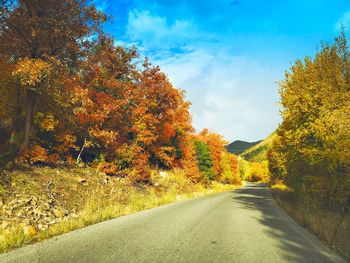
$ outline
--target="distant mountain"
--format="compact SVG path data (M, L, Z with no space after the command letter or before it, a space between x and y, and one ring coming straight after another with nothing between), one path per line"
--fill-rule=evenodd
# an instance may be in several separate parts
M252 162L261 162L267 160L267 158L266 154L269 147L271 143L276 135L276 133L273 133L270 135L265 139L261 141L257 144L244 151L241 155L245 160Z
M229 152L234 154L239 155L248 149L253 147L254 146L258 144L263 141L249 142L238 140L235 141L226 146L226 148Z

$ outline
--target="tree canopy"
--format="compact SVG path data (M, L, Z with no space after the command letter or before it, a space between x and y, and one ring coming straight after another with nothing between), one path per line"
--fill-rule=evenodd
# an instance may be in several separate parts
M348 209L350 201L350 90L350 81L349 77L350 71L350 55L347 40L343 31L332 45L324 44L322 50L318 52L314 58L306 57L303 61L298 60L286 74L284 81L280 82L280 90L283 121L278 129L272 148L268 153L272 180L282 180L297 191L311 195L315 194L329 207L341 207Z
M154 66L147 58L143 59L136 48L125 48L115 45L115 40L102 29L109 16L97 10L92 1L86 0L50 0L45 2L37 0L0 1L0 104L1 164L9 163L32 165L54 165L84 162L97 166L109 175L126 176L134 177L135 181L149 181L151 169L184 169L186 175L196 181L217 179L229 182L237 182L237 160L229 154L224 147L226 143L220 135L204 131L196 135L191 123L191 116L189 112L190 102L186 100L184 91L174 87L158 66Z

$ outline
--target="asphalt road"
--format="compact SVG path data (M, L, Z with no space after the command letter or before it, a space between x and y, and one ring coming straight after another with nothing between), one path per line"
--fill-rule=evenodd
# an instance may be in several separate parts
M267 187L261 184L248 183L244 188L233 191L192 200L179 202L111 220L82 229L39 243L15 250L9 253L0 255L0 262L41 262L45 263L56 262L68 263L108 262L209 262L269 262L306 262L310 263L333 262L345 262L323 245L313 236L299 226L276 205Z

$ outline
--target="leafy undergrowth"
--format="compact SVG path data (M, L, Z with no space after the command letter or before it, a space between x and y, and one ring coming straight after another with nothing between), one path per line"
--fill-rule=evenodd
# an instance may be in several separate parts
M348 260L350 260L350 213L343 214L333 211L329 211L323 207L322 207L311 200L308 202L301 202L300 199L294 191L282 183L271 185L271 190L274 198L281 207L302 226L308 229L321 239L325 244L343 256Z
M16 171L2 176L7 183L2 185L0 193L2 200L0 212L0 252L5 252L11 249L42 240L93 224L139 211L181 200L198 197L214 193L230 190L238 187L214 182L209 186L191 182L182 171L166 172L153 172L152 179L152 184L148 185L132 183L125 178L108 177L103 173L91 168L63 168L55 169L42 167L26 171Z

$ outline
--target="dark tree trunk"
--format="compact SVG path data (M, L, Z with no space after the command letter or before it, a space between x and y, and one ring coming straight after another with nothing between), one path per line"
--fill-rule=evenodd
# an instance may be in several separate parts
M25 120L24 139L24 146L27 147L29 146L30 132L33 116L33 112L35 100L34 93L33 91L27 88L26 93L26 116Z
M17 94L15 107L13 115L10 141L10 151L12 152L16 151L18 144L18 132L20 131L21 127L23 120L21 117L21 111L20 102L21 90L19 86L17 86Z

